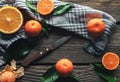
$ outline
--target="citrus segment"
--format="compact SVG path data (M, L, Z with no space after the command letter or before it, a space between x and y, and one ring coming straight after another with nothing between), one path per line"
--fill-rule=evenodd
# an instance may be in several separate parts
M15 32L19 30L23 22L23 18L22 14L16 7L10 6L7 6L0 8L0 32L7 34L10 34Z
M53 0L39 0L37 4L37 10L41 15L45 15L49 14L53 11L54 7L54 5Z
M102 63L105 68L109 70L113 70L117 68L119 64L119 58L117 54L111 52L107 52L102 58Z

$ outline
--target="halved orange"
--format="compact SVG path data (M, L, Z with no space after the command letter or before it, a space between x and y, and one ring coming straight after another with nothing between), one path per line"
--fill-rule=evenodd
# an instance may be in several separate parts
M115 70L119 65L120 59L119 61L119 56L116 54L111 52L107 52L106 54L105 52L105 56L104 54L102 58L102 63L105 68L109 70Z
M23 23L23 18L22 14L16 7L10 6L5 6L1 8L0 9L0 32L7 34L11 34L14 33L19 30L21 26Z
M37 4L37 11L42 15L46 15L50 14L53 10L54 9L54 5L53 0L39 0Z

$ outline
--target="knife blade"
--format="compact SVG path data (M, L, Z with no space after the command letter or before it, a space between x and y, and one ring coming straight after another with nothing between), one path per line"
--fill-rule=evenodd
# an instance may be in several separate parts
M52 51L61 46L66 42L69 40L71 40L69 39L73 36L67 36L63 37L49 45L37 52L37 51L33 54L34 53L30 53L21 63L23 66L27 66L32 62L37 59L43 56L49 52Z

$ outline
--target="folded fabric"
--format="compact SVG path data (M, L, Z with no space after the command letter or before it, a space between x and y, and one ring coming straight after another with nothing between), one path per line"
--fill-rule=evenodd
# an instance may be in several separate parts
M90 7L77 4L75 4L73 3L72 7L66 12L64 14L56 16L55 17L52 13L46 16L42 16L38 13L33 11L28 8L25 2L25 0L1 0L0 3L0 5L1 7L5 5L10 5L18 7L18 8L26 10L27 13L33 18L40 21L44 18L48 24L55 26L57 28L61 28L66 30L69 31L73 32L79 35L84 38L85 38L85 41L83 47L87 52L93 55L101 55L104 51L108 41L111 35L115 28L116 22L116 21L113 17L106 13L102 11L94 9ZM94 39L89 36L86 28L86 24L88 20L92 19L93 18L99 18L103 20L106 28L104 33L100 37L94 38ZM8 40L1 38L0 45L0 55L1 53L1 52L5 52L5 49L7 49L7 47L15 41L14 37L20 37L16 39L22 38L26 38L25 37L23 30L21 33L21 31L14 35L9 35L13 37L10 37L6 39ZM54 4L55 8L61 5L66 4L71 2L66 2L54 0ZM35 7L36 7L36 2L37 4L38 0L29 0L31 4ZM2 41L3 39L4 41L4 42ZM24 34L21 34L22 33Z

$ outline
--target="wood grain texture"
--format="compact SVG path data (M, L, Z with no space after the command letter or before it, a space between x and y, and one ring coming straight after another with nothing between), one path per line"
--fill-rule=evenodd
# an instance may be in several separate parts
M83 65L85 66L81 65L74 65L74 69L73 74L81 80L81 82L104 82L103 79L100 78L96 73L93 68L89 65ZM40 77L43 76L41 75L45 73L47 69L48 69L53 65L40 65L38 66L31 66L27 68L26 68L24 77L21 77L23 78L16 80L19 82L40 82ZM70 78L68 79L63 78L65 79L60 79L55 82L78 82ZM116 77L117 77L117 81L119 82L120 80L119 75L120 77L120 72L119 74L120 70L119 72L120 69L118 69L114 72Z
M74 74L81 79L81 82L105 82L98 76L97 75L94 70L89 64L93 62L101 62L101 57L96 57L91 55L84 51L82 47L84 42L84 39L79 36L73 36L71 40L64 45L54 51L46 56L42 57L44 58L39 58L39 59L33 62L27 67L25 69L25 76L17 80L16 82L40 82L40 78L46 71L49 68L56 63L59 59L63 58L67 58L71 60L74 64ZM67 1L75 3L82 5L90 6L90 7L104 11L110 14L119 22L120 22L120 0L60 0L63 1ZM49 35L49 38L44 37L37 42L37 46L33 49L31 53L33 53L40 50L40 49L64 36L70 34L65 31L61 30L57 31L57 29L53 29ZM117 27L113 34L112 35L106 47L105 52L110 51L117 53L119 56L120 58L120 25L117 25ZM116 71L115 69L115 75L117 78L118 82L120 82L120 65ZM75 82L75 80L71 79L60 79L56 82ZM3 67L0 68L1 70ZM27 17L29 18L28 15ZM20 63L19 64L20 66Z

